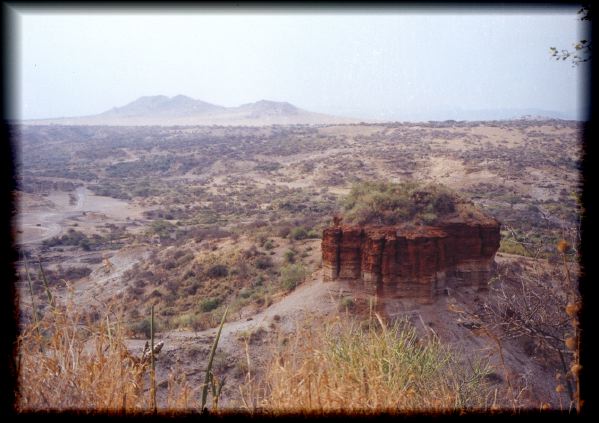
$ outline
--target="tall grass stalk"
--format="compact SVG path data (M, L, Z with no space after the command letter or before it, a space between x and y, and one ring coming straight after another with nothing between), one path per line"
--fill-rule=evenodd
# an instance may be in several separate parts
M458 352L442 345L435 338L418 338L414 327L405 320L385 325L380 317L376 315L381 327L365 322L342 320L326 324L320 329L303 328L298 331L294 342L289 342L286 348L275 354L266 376L267 384L265 397L261 399L264 407L284 412L355 412L370 413L389 412L396 413L418 411L487 410L494 394L484 378L490 371L488 364L482 360L475 361L468 366Z
M154 306L152 303L151 309L150 332L150 336L151 340L150 347L151 372L151 406L154 413L157 413L156 393L155 363L154 350L155 350L154 343Z
M222 387L221 385L217 390L214 386L214 376L212 372L213 361L216 351L220 337L226 318L228 312L229 306L227 306L222 317L218 330L211 349L205 374L205 378L202 390L200 409L204 413L207 400L209 385L213 385L213 392L215 396L217 391L219 395L221 391ZM217 396L212 400L218 401Z
M38 317L38 312L33 291L32 283L31 278L29 271L28 263L27 258L25 254L23 254L24 261L25 265L26 276L27 276L29 292L31 297L32 311L33 315L33 319L38 336L41 337L39 326ZM42 347L40 344L40 348Z
M45 289L48 297L49 303L52 307L53 308L55 308L55 305L53 297L49 288L49 285L42 265L41 258L42 257L38 257L38 262L40 270L40 274L41 274Z
M51 314L40 317L39 325L24 322L17 340L17 347L21 362L18 375L17 411L69 410L88 410L126 414L146 413L150 411L144 386L148 371L148 363L128 351L126 343L127 336L118 311L114 320L102 316L94 321L79 311L81 307L74 304L68 297L66 303L52 310ZM187 381L169 383L167 390L184 395L172 395L176 400L166 405L171 409L191 408ZM112 307L105 311L107 316L116 309ZM38 327L43 336L37 336Z

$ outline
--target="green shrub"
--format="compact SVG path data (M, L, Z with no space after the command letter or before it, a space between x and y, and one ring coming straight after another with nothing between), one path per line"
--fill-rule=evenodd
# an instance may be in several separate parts
M436 214L434 213L424 213L421 215L421 219L423 223L430 224L434 223L437 219L438 218Z
M211 297L203 300L200 303L200 310L203 312L209 312L215 309L219 306L221 301L219 298L215 297Z
M289 238L293 240L302 240L307 238L308 234L305 228L301 227L296 227L291 230L289 234Z
M291 250L287 250L284 254L284 256L285 262L290 263L294 263L295 261L295 255L296 255L295 251Z
M401 183L375 182L362 182L353 185L349 193L342 201L342 205L345 222L352 224L378 224L393 225L402 222L423 223L428 224L432 223L440 217L455 212L455 205L459 199L458 195L442 185L429 184L425 185L410 181Z
M84 266L78 267L70 267L61 271L60 277L69 281L80 279L89 275L92 271L92 269Z
M283 225L278 228L277 235L282 238L286 238L290 233L292 228L288 225L286 224L284 225Z
M441 192L434 201L434 209L437 213L442 214L447 214L455 212L455 205L454 198L446 192Z
M343 297L340 301L339 306L342 311L349 310L353 309L355 306L355 302L353 298L351 297Z
M157 220L151 223L151 228L152 232L162 238L167 238L171 236L175 232L176 228L173 224L165 220Z
M192 326L192 322L194 319L194 317L193 313L186 313L177 316L172 319L171 323L172 327L177 328L191 328Z
M62 236L56 236L49 239L43 241L42 244L44 247L65 246L69 245L74 246L78 246L86 251L90 250L92 245L90 239L86 235L79 231L69 228L66 234Z
M255 168L257 170L268 172L279 170L282 166L280 163L276 162L261 162L256 165Z
M229 272L227 266L222 264L216 264L218 265L214 265L208 269L206 273L208 277L215 278L227 277Z
M263 270L267 269L272 267L273 265L272 259L268 256L264 256L258 258L255 263L256 268Z
M513 240L507 239L502 239L500 242L500 246L498 251L504 253L525 256L530 256L529 252L525 249L523 245Z
M251 289L247 288L242 288L244 289L240 290L239 295L242 298L248 298L252 295L253 291Z
M131 326L131 332L136 336L142 336L147 339L151 339L151 325L150 318L147 318ZM156 320L154 320L154 334L156 334L158 327Z
M283 288L290 291L296 288L304 279L306 275L306 271L303 265L299 264L290 264L285 266L281 270L281 283Z

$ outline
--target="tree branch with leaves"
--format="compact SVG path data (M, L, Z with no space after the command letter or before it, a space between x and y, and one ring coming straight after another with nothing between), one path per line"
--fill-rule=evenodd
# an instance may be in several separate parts
M592 44L589 40L583 39L572 45L575 50L561 49L558 50L556 47L550 47L550 51L551 57L555 58L555 60L571 60L573 66L576 66L582 63L591 61ZM579 21L591 21L591 10L589 4L581 8L577 13L580 16Z

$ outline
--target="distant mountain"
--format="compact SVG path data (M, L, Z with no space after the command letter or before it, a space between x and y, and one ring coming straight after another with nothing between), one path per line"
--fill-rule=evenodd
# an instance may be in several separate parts
M107 117L114 116L124 117L135 116L183 116L196 114L222 112L227 109L226 108L198 100L182 95L178 95L171 98L161 95L156 96L144 96L120 108L114 108L99 115Z
M226 107L213 104L182 95L171 97L157 95L141 97L134 101L121 107L116 107L96 115L76 117L28 120L22 123L34 125L107 125L134 126L205 125L219 125L226 126L237 125L258 126L278 124L284 125L293 124L325 124L397 121L409 122L444 121L448 120L465 121L485 121L523 119L544 120L552 119L577 120L576 116L560 112L529 108L525 109L497 109L465 110L458 107L451 109L410 109L396 110L388 108L375 115L369 114L349 105L335 109L340 116L335 116L307 111L287 102L263 100L234 107Z
M257 102L245 104L237 108L237 110L245 112L255 116L264 116L262 115L275 116L296 115L304 111L287 102L277 102L265 100L261 100Z
M28 120L23 123L35 125L46 125L50 124L65 125L121 125L142 126L157 125L161 126L174 125L238 125L257 126L277 124L313 124L358 123L357 119L334 116L306 111L286 102L278 102L266 100L261 100L254 103L249 103L236 107L227 107L216 105L182 95L171 97L158 95L156 96L143 96L132 102L121 107L113 108L97 115L77 117Z

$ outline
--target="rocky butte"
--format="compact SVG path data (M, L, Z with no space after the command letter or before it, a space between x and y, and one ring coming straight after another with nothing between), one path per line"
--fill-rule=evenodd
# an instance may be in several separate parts
M333 226L323 230L322 255L325 281L338 280L347 280L356 285L374 289L383 295L417 298L428 303L447 289L458 289L464 286L469 286L484 290L494 268L494 258L500 243L500 223L476 209L474 213L471 204L456 204L456 211L431 225L398 224L392 225L366 224L341 225L341 219L336 219Z

